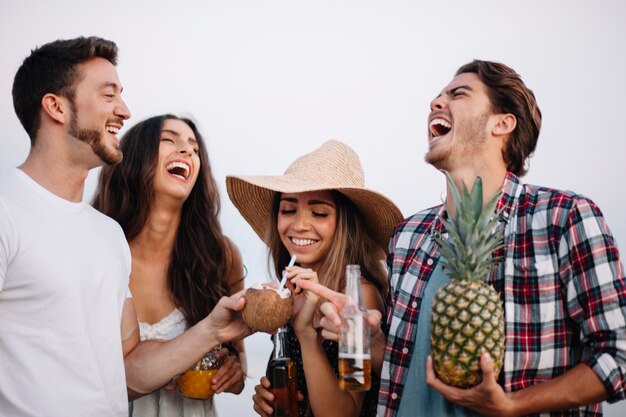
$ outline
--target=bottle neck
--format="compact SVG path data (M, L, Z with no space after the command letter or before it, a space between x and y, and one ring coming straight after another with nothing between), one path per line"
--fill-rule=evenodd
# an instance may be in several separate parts
M272 355L274 359L283 358L289 358L289 352L287 342L287 328L284 326L280 327L274 337L274 346L273 355Z
M360 280L360 269L358 265L348 265L346 268L346 289L345 293L349 300L348 303L357 306L362 306L362 298Z

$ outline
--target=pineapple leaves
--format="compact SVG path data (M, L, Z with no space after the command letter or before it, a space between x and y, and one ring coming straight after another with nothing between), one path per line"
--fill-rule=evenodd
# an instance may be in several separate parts
M481 177L477 177L470 192L463 181L462 185L463 189L461 195L449 173L444 171L447 178L448 186L454 207L455 214L449 218L441 220L447 232L447 237L437 234L436 239L441 251L442 264L447 270L451 278L458 280L485 280L493 267L499 260L493 256L494 251L504 247L504 232L499 223L500 213L494 211L502 192L497 193L483 208L483 186ZM448 215L453 211L448 209Z
M481 214L484 213L482 209L483 199L483 194L482 179L479 177L477 177L472 188L471 196L471 200L472 210L474 217L474 222L477 222ZM465 183L463 183L464 189L466 189Z

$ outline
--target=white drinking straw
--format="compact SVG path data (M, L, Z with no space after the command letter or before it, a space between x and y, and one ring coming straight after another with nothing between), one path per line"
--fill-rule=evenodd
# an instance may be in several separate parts
M283 274L280 284L279 288L281 291L284 287L285 286L288 273L286 270ZM292 267L295 263L296 259L296 255L292 255L292 256L288 265L288 267Z

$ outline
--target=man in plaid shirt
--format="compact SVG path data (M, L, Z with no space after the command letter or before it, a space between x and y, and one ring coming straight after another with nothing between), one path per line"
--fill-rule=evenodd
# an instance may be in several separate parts
M475 60L459 69L455 77L432 102L429 120L429 149L424 159L437 168L449 172L460 189L461 181L471 185L478 175L482 178L486 202L499 191L503 193L498 203L506 239L502 259L490 280L503 299L506 324L505 360L499 381L495 379L491 358L486 354L480 359L484 382L470 389L454 388L437 379L427 356L430 319L432 296L441 284L434 279L439 261L439 248L432 237L445 231L440 218L448 216L443 205L424 210L410 217L398 226L391 239L388 263L390 270L386 344L374 313L370 318L373 325L372 348L373 369L378 369L383 360L378 415L386 417L407 416L474 415L471 409L486 416L602 416L601 401L622 401L626 396L626 282L616 245L598 207L589 199L573 193L522 184L519 179L525 172L525 162L535 149L541 123L541 114L533 94L511 68L501 64ZM344 301L340 295L316 290L335 303L324 303L323 336L337 338L338 309ZM320 289L311 284L302 283L302 288Z

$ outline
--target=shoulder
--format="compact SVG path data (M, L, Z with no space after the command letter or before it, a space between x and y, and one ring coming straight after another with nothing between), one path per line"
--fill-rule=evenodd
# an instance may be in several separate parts
M405 247L410 246L417 236L428 234L432 231L433 225L442 211L442 204L425 209L407 218L399 224L397 226L392 235L390 242L390 250L399 245Z
M418 212L406 218L400 223L399 223L394 231L394 234L410 232L413 233L430 227L436 219L442 207L441 203L440 205L434 206Z
M16 193L23 189L19 176L17 167L12 169L0 169L0 199L12 199Z
M125 236L122 228L118 222L112 218L102 213L90 205L87 205L87 210L93 222L103 229L110 233L123 238L125 241Z
M552 219L555 224L563 225L572 220L572 217L602 217L602 213L593 200L581 194L567 190L563 190L542 186L524 184L519 203L519 209L528 214L534 214L547 215Z
M520 199L524 201L535 201L541 204L553 204L556 202L562 202L566 204L570 203L579 198L586 198L581 195L569 190L562 190L544 186L529 184L523 184L523 190Z
M242 264L242 258L241 253L237 245L228 237L224 236L225 245L226 251L226 256L228 260L229 265Z
M226 255L225 260L227 264L226 273L228 282L231 289L231 293L235 293L244 287L243 283L245 278L243 270L243 264L241 252L236 244L228 237L224 236L226 248Z
M384 314L384 304L382 296L378 290L375 285L374 285L366 279L362 277L361 280L361 287L363 299L363 303L366 309L375 309L379 311Z

